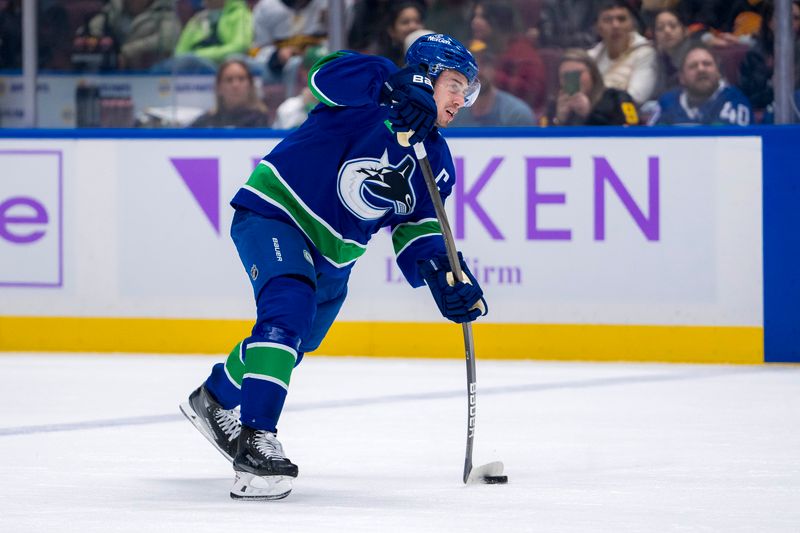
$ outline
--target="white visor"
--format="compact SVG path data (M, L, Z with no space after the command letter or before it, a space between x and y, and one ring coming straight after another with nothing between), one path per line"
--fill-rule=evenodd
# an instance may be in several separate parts
M464 107L470 107L474 104L478 97L480 93L481 86L480 82L477 78L470 84L469 84L465 93L465 102Z
M477 77L472 83L467 84L454 80L448 80L446 87L449 92L453 94L460 94L464 99L464 107L469 107L473 105L477 99L480 92L481 85Z

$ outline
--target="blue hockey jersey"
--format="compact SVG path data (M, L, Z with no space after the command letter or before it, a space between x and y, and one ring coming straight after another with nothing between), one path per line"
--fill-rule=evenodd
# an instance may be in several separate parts
M698 107L692 107L689 103L688 97L685 90L679 89L665 93L658 99L658 108L650 120L650 124L665 125L729 125L746 126L751 124L752 118L751 106L748 100L740 90L735 87L728 85L723 81L720 86L708 100Z
M266 155L230 203L235 207L246 208L267 217L291 222L302 230L310 244L317 274L346 278L357 259L364 253L371 236L384 227L390 227L397 263L409 283L416 288L424 283L417 271L416 260L429 258L445 251L440 227L413 149L400 146L387 121L388 107L378 105L383 82L398 68L385 58L341 51L321 59L309 72L309 86L321 103L313 109L305 123L291 133ZM449 147L437 129L423 141L443 199L449 195L455 180L455 171Z

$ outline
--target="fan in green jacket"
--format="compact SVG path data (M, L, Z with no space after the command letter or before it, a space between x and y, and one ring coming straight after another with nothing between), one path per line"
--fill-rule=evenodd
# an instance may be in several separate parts
M250 9L244 0L205 0L206 9L200 11L189 20L181 33L175 49L175 56L192 55L219 65L227 56L239 54L245 55L248 51L252 41L252 17Z

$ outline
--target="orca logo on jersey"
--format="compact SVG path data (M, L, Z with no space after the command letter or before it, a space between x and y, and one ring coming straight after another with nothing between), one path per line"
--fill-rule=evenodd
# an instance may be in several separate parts
M370 158L361 158L347 161L340 170L338 180L339 199L349 211L362 220L376 220L391 210L397 215L409 215L415 207L415 195L410 180L416 167L416 161L408 154L396 166L389 163L387 150L380 159Z

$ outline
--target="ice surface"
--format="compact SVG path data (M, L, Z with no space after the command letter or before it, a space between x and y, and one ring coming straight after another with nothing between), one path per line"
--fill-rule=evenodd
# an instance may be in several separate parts
M158 532L481 532L693 531L800 532L800 368L783 366L722 366L478 361L478 409L474 464L503 460L510 481L507 485L463 485L461 481L466 430L465 370L463 361L308 357L294 373L279 435L289 456L301 469L292 494L280 502L234 502L227 496L234 476L225 459L180 415L177 406L203 380L216 358L203 356L0 354L0 529L3 533L68 531L153 533Z

